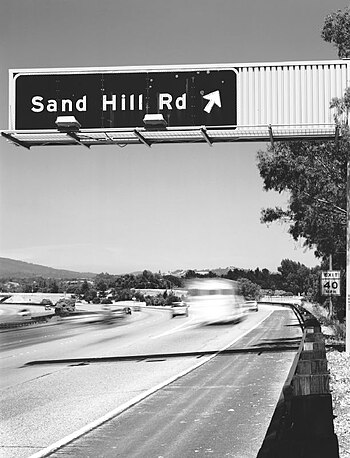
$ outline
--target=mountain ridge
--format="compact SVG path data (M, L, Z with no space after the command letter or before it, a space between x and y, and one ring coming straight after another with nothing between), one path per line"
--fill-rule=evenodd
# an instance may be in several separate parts
M92 278L97 275L96 273L71 271L67 269L59 269L55 268L13 259L9 258L0 257L0 278L4 278L13 277L17 278L40 277L46 277L58 279L88 278Z
M86 272L80 272L67 269L61 269L23 261L2 257L0 257L0 279L19 278L41 277L67 280L74 279L90 279L95 277L98 273ZM198 273L205 274L211 272L219 276L227 274L230 269L234 269L236 267L231 266L224 268L220 267L216 268L191 269ZM162 272L163 275L172 275L180 277L184 277L188 269L176 269L171 271ZM142 270L137 272L131 272L132 275L142 274Z

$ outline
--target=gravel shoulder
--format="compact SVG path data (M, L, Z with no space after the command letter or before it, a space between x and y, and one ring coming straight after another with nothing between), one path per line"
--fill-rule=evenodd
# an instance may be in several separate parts
M334 422L335 433L338 437L340 458L350 458L350 355L346 355L346 353L332 350L327 352L328 367L330 372L330 385L333 403L333 409L335 417Z

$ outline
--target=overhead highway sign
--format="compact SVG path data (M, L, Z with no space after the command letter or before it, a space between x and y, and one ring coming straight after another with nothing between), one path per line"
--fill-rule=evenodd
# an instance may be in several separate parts
M47 74L35 73L31 74L19 73L14 78L15 102L15 113L14 126L16 130L39 129L53 129L58 114L70 114L76 117L83 128L135 128L144 126L143 119L146 114L162 114L168 127L205 125L209 126L236 125L236 72L232 70L220 70L132 72L65 73Z
M329 139L338 135L333 112L329 106L333 97L342 97L350 81L350 60L325 61L194 65L172 66L47 69L15 69L9 71L9 128L1 133L8 140L25 147L47 145L82 145L87 146L141 144L206 142L210 145L216 142L249 141L266 141L298 139ZM58 129L57 118L62 116L74 119L71 125L80 126L73 131Z

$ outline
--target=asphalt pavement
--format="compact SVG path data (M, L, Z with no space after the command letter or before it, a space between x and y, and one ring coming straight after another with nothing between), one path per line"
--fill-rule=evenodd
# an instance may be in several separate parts
M301 333L296 316L288 309L274 311L261 325L248 333L241 339L206 363L147 397L136 405L54 452L49 456L56 457L78 457L169 458L189 458L202 456L248 458L256 457L266 434L284 383L296 354L301 337Z

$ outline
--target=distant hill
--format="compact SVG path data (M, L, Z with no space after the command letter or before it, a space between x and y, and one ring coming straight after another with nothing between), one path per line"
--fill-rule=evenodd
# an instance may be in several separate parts
M69 271L70 270L57 269L45 266L25 262L6 258L0 257L0 278L7 278L11 277L16 278L41 277L47 278L64 279L89 278L93 278L96 274L93 273Z
M231 269L235 269L235 267L231 266L230 267L222 268L214 268L210 269L206 268L202 269L190 269L193 270L197 273L203 275L207 274L210 272L215 273L217 276L226 275L229 270ZM171 275L179 277L183 277L185 276L188 269L182 270L184 269L176 269L178 270L171 271L164 273L167 275Z

